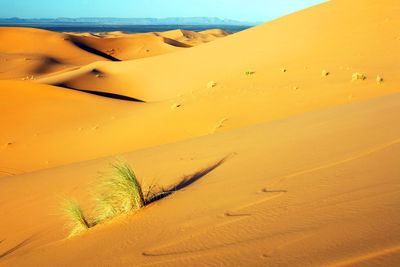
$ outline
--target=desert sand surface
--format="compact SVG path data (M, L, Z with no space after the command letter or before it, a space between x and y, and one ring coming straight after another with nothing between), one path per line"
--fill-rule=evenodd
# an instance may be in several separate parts
M235 34L214 30L197 33L183 30L133 35L122 32L102 33L55 33L36 29L0 28L0 204L0 266L396 266L400 264L400 87L400 3L396 0L332 0ZM134 169L144 189L154 184L160 187L168 187L182 181L192 181L176 192L137 211L115 217L69 239L64 218L59 214L60 198L73 197L79 200L85 213L91 216L93 187L117 156L124 158Z
M228 35L228 32L221 30L211 30L201 33L179 30L163 33L133 34L127 34L123 32L114 32L93 34L89 33L59 33L33 28L20 28L0 27L0 72L0 79L13 79L32 80L37 79L44 75L65 70L69 70L98 61L119 61L150 57L178 51L182 49L206 43Z

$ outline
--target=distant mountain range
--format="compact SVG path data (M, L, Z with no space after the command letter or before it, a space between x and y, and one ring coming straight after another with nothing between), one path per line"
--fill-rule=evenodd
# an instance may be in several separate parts
M111 25L250 25L252 26L260 23L254 22L245 22L227 19L222 19L215 17L182 17L160 18L57 18L51 19L47 18L31 19L26 19L14 17L12 18L0 18L0 24L64 24L62 25L71 24L94 25L98 24Z

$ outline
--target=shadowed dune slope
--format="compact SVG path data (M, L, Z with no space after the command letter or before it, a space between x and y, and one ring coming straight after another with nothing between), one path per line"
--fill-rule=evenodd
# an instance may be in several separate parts
M229 156L222 164L192 184L133 215L119 217L72 239L66 240L62 218L48 214L58 206L58 199L54 192L60 195L75 196L83 202L86 212L92 183L112 159L106 158L0 179L0 195L2 219L0 223L0 266L66 266L83 265L87 266L110 265L136 266L219 265L274 266L305 265L309 266L361 264L395 266L400 262L399 234L396 230L399 222L400 128L400 95L396 94L232 130L208 136L124 154L125 158L131 163L145 187L154 182L165 187L177 182L187 175L193 175Z
M44 75L64 70L76 69L77 67L99 61L111 61L130 60L151 57L178 51L182 48L187 48L193 46L161 35L157 36L153 34L125 34L121 32L117 32L105 33L97 35L93 34L72 34L51 32L44 30L28 28L20 28L0 27L0 79L14 79L18 78L28 80L32 80ZM212 30L209 34L199 34L194 32L190 32L196 45L202 44L225 36L225 34L214 35ZM216 30L213 32L220 32Z
M122 62L103 62L95 67L106 74L110 82L100 84L88 79L81 71L72 71L68 74L57 75L39 80L40 83L57 84L62 83L74 88L115 92L148 101L160 101L205 88L210 81L216 81L220 86L229 87L233 91L250 87L265 90L291 91L295 88L305 92L317 89L320 93L338 88L348 88L354 73L359 72L366 76L364 87L376 86L376 76L381 76L389 87L400 83L399 67L400 54L392 52L398 50L400 18L398 14L398 0L356 0L352 1L338 0L327 2L315 7L309 8L239 33L231 35L211 43L183 51L177 54L169 54L154 58ZM249 70L256 72L250 78L243 74ZM95 66L88 66L87 73ZM323 71L330 74L323 75Z

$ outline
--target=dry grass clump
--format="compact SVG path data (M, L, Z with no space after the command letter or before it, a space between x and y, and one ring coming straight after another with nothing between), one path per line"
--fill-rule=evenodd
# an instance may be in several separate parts
M352 81L363 80L367 79L365 78L367 77L363 74L359 72L357 72L353 74L352 77Z
M212 88L216 86L218 84L214 81L209 81L211 82L208 82L206 87L208 88Z
M224 118L220 120L217 124L214 129L215 130L222 128L222 127L224 124L228 119L226 118Z
M22 80L35 80L36 79L32 74L31 76L27 76L23 78L20 79Z
M377 83L379 84L383 82L383 78L382 77L378 75L376 79Z
M170 109L171 107L171 111L172 110L176 109L182 106L180 105L182 104L177 103L173 103L175 104L171 105Z
M321 74L322 77L326 77L331 74L329 73L331 72L329 72L325 70L323 70Z
M120 159L116 162L111 164L112 172L109 176L100 180L97 193L95 195L96 206L95 211L95 220L97 224L107 219L119 214L142 208L145 204L145 201L141 185L137 179L135 173L126 161Z
M66 225L70 230L69 238L70 237L74 236L108 219L117 215L142 208L146 203L141 185L136 177L135 173L126 161L119 159L119 160L111 164L111 173L106 177L99 180L94 193L95 207L93 213L93 215L90 220L85 216L79 203L75 200L64 200L61 205L61 211L63 215L67 220Z
M249 76L254 74L255 72L251 70L247 70L245 73L245 75Z
M90 228L92 226L91 225L85 216L80 205L78 201L65 199L62 204L61 207L61 211L66 219L67 219L67 221L65 225L70 231L69 237L75 236L76 235Z

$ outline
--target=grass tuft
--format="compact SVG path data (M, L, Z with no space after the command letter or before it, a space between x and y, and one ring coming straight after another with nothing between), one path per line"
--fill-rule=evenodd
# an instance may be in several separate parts
M145 204L142 188L132 169L126 161L120 159L111 164L112 172L109 176L101 180L99 186L95 199L96 203L97 203L95 212L96 216L95 221L99 223L118 214L142 208Z
M365 78L367 77L363 74L359 72L357 72L353 74L352 77L352 81L363 80L367 79Z
M248 70L244 73L248 76L253 75L255 72L251 70Z
M330 75L330 72L325 70L323 70L321 74L322 77L326 77Z
M63 214L67 219L65 226L70 229L70 233L69 237L75 236L76 235L90 228L91 226L88 221L84 214L82 209L78 201L69 199L65 199L67 200L64 200L61 207L61 211Z
M214 81L210 81L209 84L208 82L206 87L209 88L213 88L218 84Z

